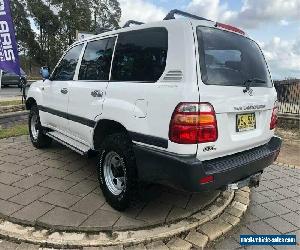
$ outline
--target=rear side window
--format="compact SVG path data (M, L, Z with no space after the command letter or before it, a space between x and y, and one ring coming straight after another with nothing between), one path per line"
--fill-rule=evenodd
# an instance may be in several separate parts
M107 38L105 39L89 42L86 47L84 55L80 67L78 79L81 80L109 80L109 76L114 45L115 43L115 38Z
M73 80L74 75L79 58L81 51L83 47L83 43L70 49L65 55L62 59L59 64L54 71L51 77L51 80L58 81L64 81Z
M166 29L162 28L153 28L128 32L119 34L117 45L113 62L112 74L111 81L131 81L154 82L158 80L164 71L166 64L168 45L168 34Z
M208 27L198 27L197 31L199 46L200 64L202 80L205 84L217 85L240 86L244 86L246 81L251 81L251 86L257 86L268 87L272 86L270 77L267 66L261 51L256 43L252 40L243 36L230 32Z

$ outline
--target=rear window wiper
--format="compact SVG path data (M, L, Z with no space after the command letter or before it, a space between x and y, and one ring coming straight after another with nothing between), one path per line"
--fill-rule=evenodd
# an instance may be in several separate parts
M258 78L249 78L251 79L247 79L244 83L243 86L244 84L246 88L242 91L245 93L248 91L249 91L251 84L252 83L266 83L266 81L262 79Z

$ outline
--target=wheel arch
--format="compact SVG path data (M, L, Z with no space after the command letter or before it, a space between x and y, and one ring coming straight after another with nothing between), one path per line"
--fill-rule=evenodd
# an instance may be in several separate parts
M94 149L98 149L106 136L110 135L114 133L122 132L127 134L129 136L128 131L125 127L124 125L119 122L112 120L107 119L103 119L98 121L95 127L93 135L93 141Z
M32 97L30 97L26 100L25 104L26 110L30 110L34 104L37 104L36 100Z

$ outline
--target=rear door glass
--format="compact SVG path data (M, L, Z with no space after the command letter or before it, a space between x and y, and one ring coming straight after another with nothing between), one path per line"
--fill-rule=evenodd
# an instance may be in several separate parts
M200 64L202 81L206 84L215 85L244 86L247 80L257 79L251 83L251 86L258 86L268 87L272 86L269 74L265 60L260 49L256 43L250 39L234 33L208 27L197 27L197 33L199 45Z

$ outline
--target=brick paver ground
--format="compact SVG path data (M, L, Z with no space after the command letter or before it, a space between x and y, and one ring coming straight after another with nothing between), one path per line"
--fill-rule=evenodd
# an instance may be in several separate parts
M40 150L33 147L26 136L13 139L0 140L0 217L8 217L11 221L34 225L38 225L57 229L88 230L119 230L134 229L172 221L189 216L213 201L218 196L219 192L212 192L199 195L179 191L156 185L145 187L140 190L140 196L130 209L121 213L113 209L106 203L98 184L96 168L96 158L88 158L80 155L54 142L52 148Z
M239 240L240 234L296 234L298 243L299 245L300 233L300 169L296 169L274 165L272 165L265 170L260 186L251 190L251 200L250 207L241 221L239 226L234 229L231 233L214 244L210 246L210 248L223 250L230 249L299 249L300 247L264 246L242 248L239 244Z
M164 188L162 192L157 193L160 188L152 187L147 193L147 199L124 214L116 212L106 204L96 184L93 160L83 158L62 147L56 145L45 151L35 150L24 138L24 143L0 142L0 212L20 219L27 218L40 221L47 224L53 221L62 221L69 224L71 220L74 226L84 225L88 228L107 220L105 226L114 225L122 226L127 225L137 226L144 225L151 216L151 210L154 218L158 217L167 220L174 208L179 211L186 209L193 210L198 209L195 200L200 198L195 195L184 199L185 194L172 191ZM240 247L239 242L239 234L296 234L299 243L300 233L300 169L295 169L273 165L265 170L260 187L252 189L250 207L238 226L223 238L205 248L208 249L297 249L297 247ZM174 249L177 245L181 249L189 249L194 248L194 244L199 241L203 242L207 239L202 239L191 233L183 242L179 238L151 243L144 245L139 245L129 249ZM39 249L39 246L22 243L15 243L0 239L0 249ZM83 248L87 250L98 249L128 249L122 247L114 248ZM203 200L210 201L209 195ZM28 162L26 166L19 162ZM48 179L42 179L44 175ZM25 178L31 178L29 182ZM159 207L163 209L154 209ZM31 183L35 183L32 187Z

